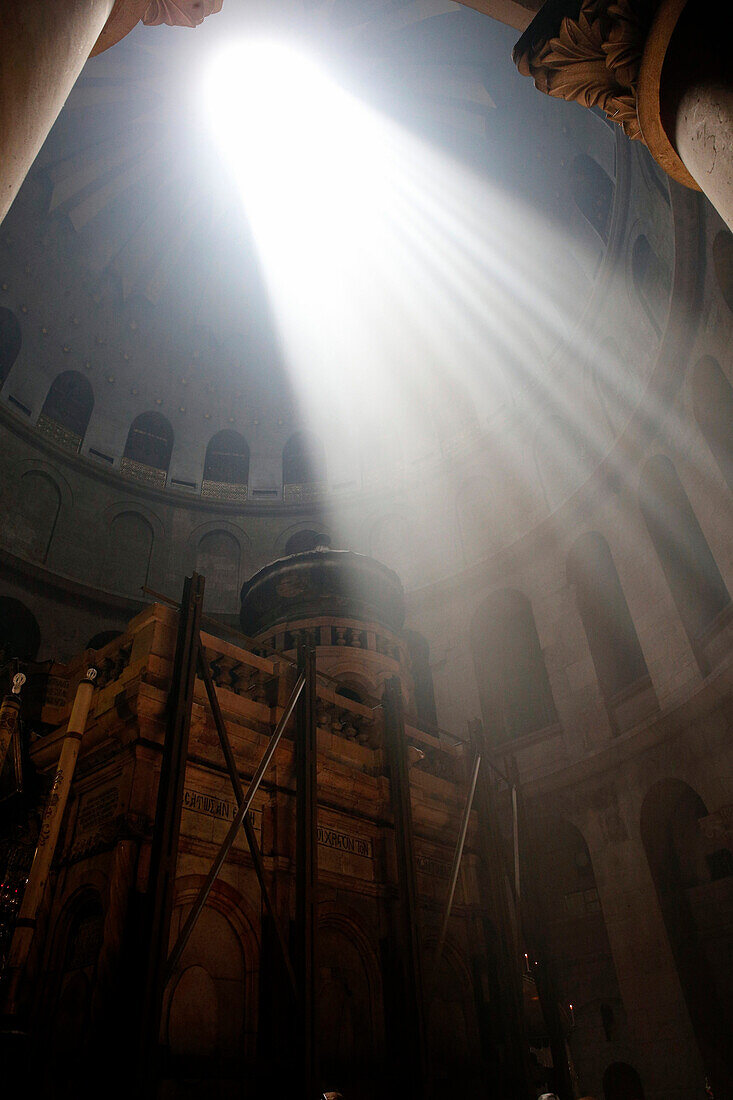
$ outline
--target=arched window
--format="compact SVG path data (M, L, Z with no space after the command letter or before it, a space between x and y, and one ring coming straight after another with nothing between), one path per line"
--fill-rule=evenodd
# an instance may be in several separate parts
M0 665L13 658L24 660L35 660L40 644L40 631L36 618L28 608L20 601L11 597L0 597Z
M42 471L33 470L25 473L20 480L18 497L13 519L14 540L20 549L30 557L43 561L47 560L61 505L61 494L58 486L52 477Z
M76 452L80 449L85 435L94 405L94 399L91 385L85 377L76 371L65 371L56 377L51 385L38 420L38 427L61 445Z
M571 188L574 201L583 215L602 240L607 243L613 203L614 189L613 182L601 166L590 156L584 154L574 158L570 168Z
M733 492L733 388L715 359L707 355L699 361L695 369L693 380L693 401L695 418L729 487Z
M326 477L325 455L322 443L309 433L299 432L292 436L287 442L283 451L283 499L289 503L298 503L316 499L323 489Z
M4 383L19 354L22 342L22 336L20 326L14 313L6 308L0 308L0 387Z
M642 234L636 238L632 252L632 271L634 287L644 310L657 335L661 335L661 330L666 317L671 290L671 278L669 270L652 248L646 236Z
M623 728L641 717L637 706L630 706L628 696L632 688L650 688L648 669L608 545L601 535L595 532L584 535L575 542L568 558L567 572L569 584L574 585L576 600L601 688L608 705L614 709L613 715ZM649 702L654 705L653 695Z
M658 454L648 462L642 475L640 507L682 622L705 672L706 660L700 646L730 602L730 596L684 489L670 460Z
M707 816L708 810L698 792L679 779L665 779L654 784L645 797L640 814L640 831L673 956L699 1047L713 1080L730 1080L733 1069L733 1050L730 1043L730 996L728 967L720 969L707 950L710 933L704 914L716 910L718 895L713 884L716 850L720 848L720 840L706 837L700 827L700 819ZM726 950L730 952L730 936Z
M235 431L225 430L215 435L210 441L207 448L201 496L224 501L243 501L247 499L247 490L249 474L249 447L241 434Z
M205 579L204 601L208 610L219 612L237 611L241 553L240 544L234 535L227 531L220 530L206 533L199 542L196 557L196 571L203 575Z
M145 518L136 512L124 512L115 516L110 527L103 580L104 586L112 589L142 599L141 587L147 584L153 545L153 530Z
M557 716L530 601L517 590L504 590L493 595L481 606L473 621L471 634L472 648L484 722L488 733L498 742L530 733L557 724Z
M413 680L415 689L415 698L418 722L431 727L437 727L437 716L432 673L430 665L430 658L429 645L426 639L416 631L404 631L404 637L407 643Z
M290 555L312 551L318 548L329 547L331 543L331 539L329 535L323 532L312 530L302 530L296 532L288 538L284 548L284 555Z
M136 417L130 428L121 465L122 472L136 479L158 487L165 486L173 445L173 432L171 426L165 417L155 412L146 412Z
M721 230L716 236L712 244L713 265L719 289L729 309L733 312L733 234L728 230Z

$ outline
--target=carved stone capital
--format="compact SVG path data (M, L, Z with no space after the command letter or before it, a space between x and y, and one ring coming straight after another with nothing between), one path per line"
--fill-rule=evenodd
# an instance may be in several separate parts
M91 57L105 51L125 37L140 20L147 25L158 25L163 24L193 28L201 24L206 17L221 10L223 0L116 0L114 7L92 52Z
M657 142L650 142L639 109L639 81L643 70L649 71L649 51L659 54L659 22L669 23L670 0L547 0L515 47L512 56L520 72L531 77L539 90L551 96L577 102L586 107L598 107L632 139L644 141L667 172L680 182L698 188L681 162L667 147L662 157ZM676 18L687 0L672 0ZM661 75L661 63L653 68Z
M219 12L222 7L223 0L150 0L142 18L142 22L147 25L155 25L166 24L172 26L183 26L192 28L201 24L206 17Z

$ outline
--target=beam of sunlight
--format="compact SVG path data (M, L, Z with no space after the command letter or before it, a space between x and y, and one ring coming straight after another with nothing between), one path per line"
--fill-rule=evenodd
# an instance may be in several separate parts
M498 477L521 488L525 463L491 427L494 418L515 403L517 394L568 425L545 445L568 486L587 477L614 435L590 415L577 387L583 364L589 362L608 390L625 388L616 350L594 346L580 322L594 283L581 272L593 270L597 260L561 226L361 101L311 58L283 42L252 39L233 44L217 58L206 76L204 107L242 199L259 254L292 385L306 425L330 439L345 457L341 480L358 484L362 473L354 466L357 439L399 437L401 452L419 463L439 451L443 441L488 428L487 455ZM629 305L624 286L605 283L603 307L622 318ZM548 372L552 358L574 363L574 371ZM633 405L630 381L618 403Z

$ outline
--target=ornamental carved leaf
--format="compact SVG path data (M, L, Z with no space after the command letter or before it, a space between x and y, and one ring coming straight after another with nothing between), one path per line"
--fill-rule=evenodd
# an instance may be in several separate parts
M606 113L611 120L621 125L627 137L633 140L643 140L638 120L636 105L636 96L634 92L629 92L623 95L619 94L609 98L609 102L604 107Z
M605 62L601 24L599 20L591 21L582 11L577 22L567 17L563 18L558 35L547 42L533 60L534 65L548 66L556 68L593 61Z
M608 65L617 81L630 87L636 86L644 43L648 32L651 16L648 3L641 3L632 7L627 0L619 0L609 7L608 15L612 18L603 46Z
M548 94L554 97L577 102L586 107L604 106L602 102L612 93L609 87L608 71L603 63L595 62L587 62L556 70L548 74Z
M201 24L206 17L221 10L223 0L151 0L143 15L142 22L147 25L158 25L163 24L193 28Z
M597 107L603 110L611 120L621 125L627 136L633 139L641 139L636 109L636 86L642 50L653 10L653 0L615 0L610 4L605 0L585 0L577 19L563 17L558 34L533 50L529 57L517 58L520 71L532 76L538 89L554 97L577 102L586 107Z

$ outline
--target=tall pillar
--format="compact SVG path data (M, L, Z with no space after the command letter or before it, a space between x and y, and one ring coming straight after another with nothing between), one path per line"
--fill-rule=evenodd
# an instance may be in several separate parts
M185 579L179 615L176 650L167 704L167 721L162 751L143 925L141 975L138 982L141 998L137 1023L139 1027L139 1084L150 1096L155 1095L159 1065L160 1022L169 949L187 758L200 638L200 626L205 584L203 577L195 572Z
M726 54L725 28L730 18L730 6L723 0L702 4L677 0L547 0L516 44L513 55L521 74L532 77L538 89L554 97L602 109L611 120L620 124L629 138L643 141L659 165L677 182L704 193L729 226L733 229L733 70Z
M3 9L0 43L0 162L2 174L0 181L0 221L4 217L112 12L115 0L8 0Z
M147 24L170 23L193 27L200 23L205 16L220 9L222 0L177 0L174 5L157 0L3 0L0 24L0 222L2 221L88 58L108 48L124 37L141 18Z
M671 143L693 178L729 226L733 228L733 69L729 44L716 29L726 25L721 4L706 4L705 17L695 4L688 4L675 25L665 57L660 83L659 99L662 124ZM722 20L718 23L715 13L716 7ZM726 6L728 20L732 15L730 7Z

